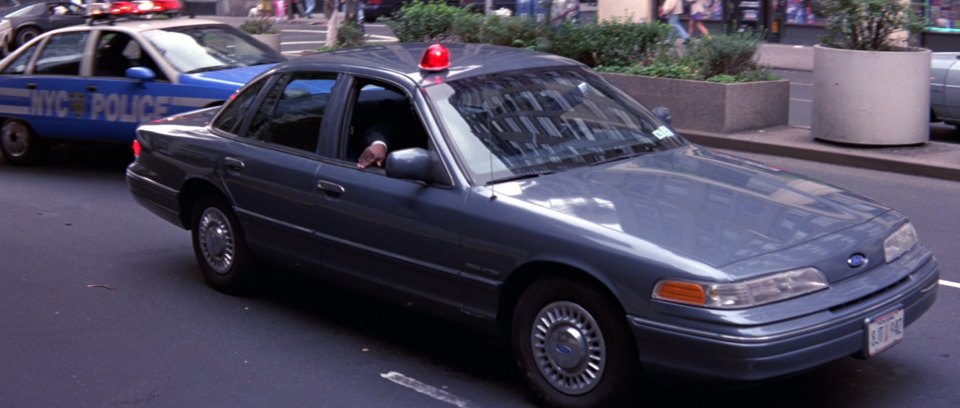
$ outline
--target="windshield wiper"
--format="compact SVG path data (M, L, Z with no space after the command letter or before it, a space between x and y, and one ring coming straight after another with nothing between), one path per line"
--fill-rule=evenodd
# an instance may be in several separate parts
M486 182L486 185L497 184L507 182L539 177L540 176L554 173L555 171L545 170L527 173L523 173L490 180Z
M206 67L199 68L186 72L188 74L193 74L197 73L215 71L233 68L236 68L237 66L229 64L223 64L221 65L217 65Z

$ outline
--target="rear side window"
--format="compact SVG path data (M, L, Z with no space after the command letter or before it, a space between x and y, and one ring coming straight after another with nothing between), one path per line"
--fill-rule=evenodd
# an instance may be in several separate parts
M35 74L58 75L78 75L88 32L70 32L52 36L43 49L36 62Z
M247 136L271 144L275 144L312 152L317 150L320 128L336 78L335 74L315 73L295 73L283 75L268 92L263 102L253 115Z
M238 134L245 115L261 90L267 81L265 78L240 91L232 100L227 103L213 123L212 127L231 134Z
M12 75L21 75L25 73L27 69L30 60L38 47L34 46L22 53L3 70L3 74Z

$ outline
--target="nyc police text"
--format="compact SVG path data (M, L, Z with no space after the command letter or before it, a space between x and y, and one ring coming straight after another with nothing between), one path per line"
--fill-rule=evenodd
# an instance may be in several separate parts
M167 115L170 97L166 96L112 94L92 93L89 105L89 119L98 120L102 114L105 121L137 122L144 122L159 118ZM32 90L30 98L31 102L30 115L65 117L72 113L79 117L85 113L85 95L81 93L76 93L72 95L74 99L66 91Z

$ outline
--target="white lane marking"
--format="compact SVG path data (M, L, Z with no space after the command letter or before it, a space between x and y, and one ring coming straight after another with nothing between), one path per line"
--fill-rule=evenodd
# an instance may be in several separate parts
M381 375L381 377L395 383L405 387L410 388L420 393L461 408L470 407L469 401L461 398L442 390L406 376L400 373L392 371Z
M956 282L949 281L945 280L941 280L938 282L942 285L951 287L956 288L960 288L960 283Z

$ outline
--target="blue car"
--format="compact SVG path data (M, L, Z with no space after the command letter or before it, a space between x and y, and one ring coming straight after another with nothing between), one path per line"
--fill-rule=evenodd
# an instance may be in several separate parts
M509 344L528 384L548 405L565 407L614 406L636 389L643 374L671 372L724 381L759 381L798 373L850 356L875 357L904 339L906 327L926 312L937 298L939 264L903 214L862 196L773 168L690 144L672 129L662 108L653 114L580 63L553 55L519 49L473 44L428 47L423 44L393 44L323 53L287 61L247 84L224 106L186 113L140 126L133 146L136 158L126 171L127 183L138 202L164 220L191 231L194 254L208 284L227 293L251 294L277 266L311 275L330 283L390 300L406 310L418 310L461 323Z
M232 26L214 21L184 18L123 21L113 24L80 25L48 32L31 41L0 63L0 150L7 163L28 164L37 161L49 145L62 141L131 142L139 124L177 113L221 104L246 82L285 58L278 52Z

